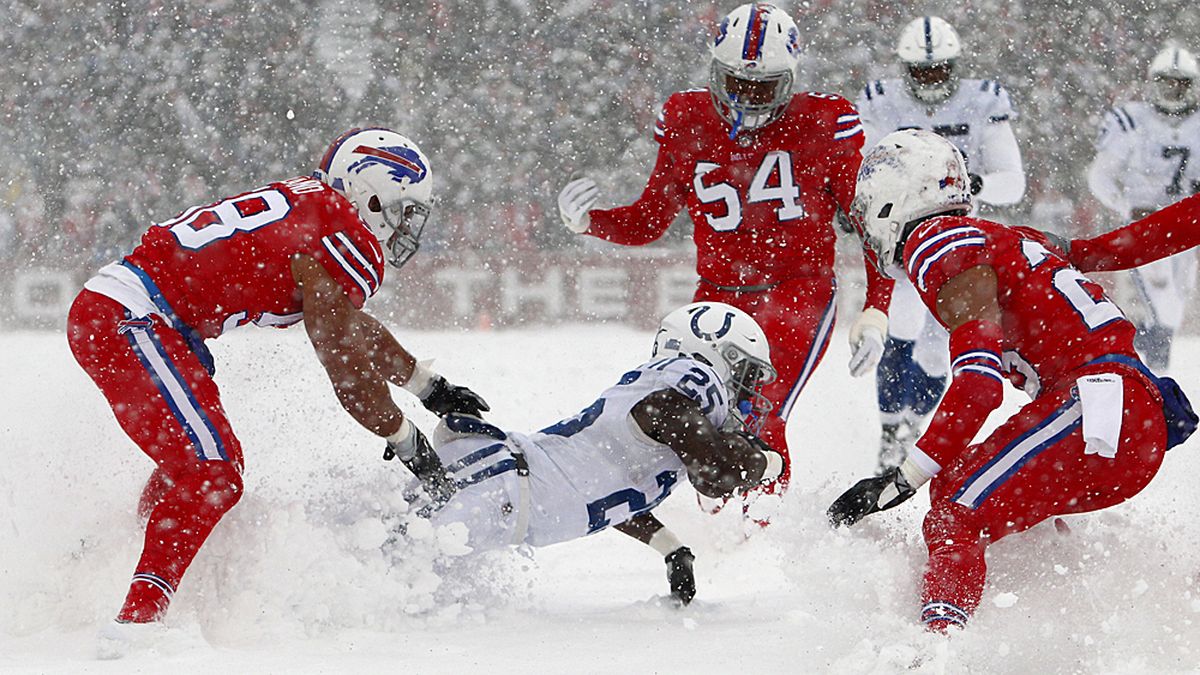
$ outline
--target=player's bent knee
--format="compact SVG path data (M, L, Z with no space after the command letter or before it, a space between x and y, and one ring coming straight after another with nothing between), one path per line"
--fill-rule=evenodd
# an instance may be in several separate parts
M184 490L192 493L204 505L204 509L218 514L223 514L233 507L240 499L244 490L243 480L236 466L227 461L209 461L200 465L198 469L177 480L176 485Z

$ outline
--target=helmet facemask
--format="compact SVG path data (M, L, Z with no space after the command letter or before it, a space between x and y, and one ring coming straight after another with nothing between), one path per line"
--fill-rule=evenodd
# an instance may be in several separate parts
M1190 78L1174 77L1167 75L1156 75L1152 81L1152 99L1156 108L1165 113L1176 115L1189 112L1195 108L1200 100L1200 91L1197 91L1195 80Z
M790 99L794 79L792 71L761 73L738 70L714 58L710 71L710 93L716 108L723 118L733 126L734 130L755 130L766 126L778 119L783 113Z
M722 358L728 363L730 372L726 388L733 403L730 407L731 414L726 423L727 427L739 427L753 434L758 434L774 406L762 393L762 388L776 380L777 374L771 364L746 352L736 345L728 344L722 348Z
M378 212L382 222L382 228L372 227L379 237L387 262L397 268L402 267L419 249L421 236L431 211L427 205L409 199L402 199L385 208L379 207ZM379 203L377 197L373 197L367 209L374 212Z
M904 75L913 96L923 103L930 105L938 105L949 99L957 89L958 80L954 60L933 63L904 63Z

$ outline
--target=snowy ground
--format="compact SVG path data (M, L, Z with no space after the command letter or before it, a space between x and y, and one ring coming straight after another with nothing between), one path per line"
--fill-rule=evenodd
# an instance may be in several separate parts
M682 612L658 604L667 584L659 557L615 531L525 555L514 551L432 567L432 536L387 554L380 514L394 507L400 467L380 461L378 443L341 413L301 331L245 330L214 343L225 404L245 447L247 495L215 532L184 581L170 614L171 634L158 649L117 663L93 661L94 631L117 610L141 544L133 505L151 465L122 435L98 393L71 359L62 335L51 333L2 334L0 441L0 670L28 672L217 672L632 673L885 673L903 671L919 658L918 672L985 673L1200 673L1200 533L1197 447L1173 450L1155 482L1133 502L1105 513L1071 518L1067 537L1046 525L992 547L985 601L969 630L948 642L925 635L915 626L917 577L924 557L918 531L924 496L851 532L831 532L822 511L837 493L872 468L876 422L869 383L846 376L844 338L840 334L794 415L790 434L796 465L794 485L772 527L743 543L737 517L703 517L686 487L657 511L697 553L698 598ZM648 352L650 335L619 327L574 327L506 332L401 334L421 356L439 355L439 369L487 396L499 424L524 431L574 413ZM1178 345L1176 376L1199 399L1200 340Z

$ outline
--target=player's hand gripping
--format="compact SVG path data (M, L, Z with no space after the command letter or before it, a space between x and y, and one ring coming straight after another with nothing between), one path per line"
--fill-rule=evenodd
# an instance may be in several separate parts
M480 417L482 412L490 411L490 407L483 398L465 386L450 384L445 378L439 375L431 380L429 393L421 397L421 401L425 408L441 417L452 413Z
M457 491L457 486L424 434L405 418L399 431L387 438L383 459L388 462L397 457L419 479L424 490L438 507L449 501Z
M901 466L888 469L882 475L861 480L839 497L828 509L827 514L833 526L852 526L868 515L893 508L906 501L916 494L917 489L929 480L930 476L922 471L911 459L907 459Z
M566 185L560 193L558 199L558 205L564 225L574 233L580 234L586 231L590 225L590 220L588 212L596 202L599 192L598 186L591 178L584 177L572 181Z
M859 377L875 369L882 357L884 350L884 339L887 329L887 316L878 309L870 307L863 310L850 329L849 340L852 352L849 367L852 377Z

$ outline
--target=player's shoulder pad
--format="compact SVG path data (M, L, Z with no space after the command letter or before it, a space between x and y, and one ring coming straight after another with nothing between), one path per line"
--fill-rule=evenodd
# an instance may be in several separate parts
M988 121L994 123L1013 121L1017 118L1017 114L1013 106L1009 92L998 80L990 79L969 79L962 81L960 86L974 93L975 99L983 110L987 110Z
M672 93L664 103L657 117L654 127L654 137L657 142L663 143L682 126L686 125L685 117L699 104L710 105L708 89L690 89Z
M803 115L809 115L819 126L832 132L832 139L836 141L855 139L861 144L861 137L863 130L858 109L847 99L839 95L819 92L803 92L793 97L793 107L798 105Z
M715 370L708 364L691 357L679 355L650 361L639 368L642 377L655 377L652 387L656 390L668 389L676 391L700 403L706 414L714 407L723 408L727 405L724 384Z
M931 218L917 227L905 242L904 265L905 274L919 290L923 292L937 286L952 276L964 257L974 257L985 250L989 232L985 222L965 216L950 215Z
M1103 127L1107 130L1116 130L1125 133L1131 133L1137 131L1138 127L1137 118L1139 117L1136 103L1122 102L1107 110L1105 114Z
M874 80L868 82L862 89L860 97L860 101L874 102L880 99L887 97L891 91L895 88L896 82L892 80Z

